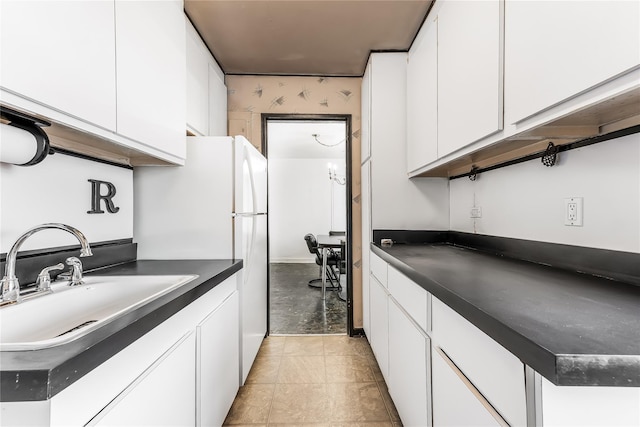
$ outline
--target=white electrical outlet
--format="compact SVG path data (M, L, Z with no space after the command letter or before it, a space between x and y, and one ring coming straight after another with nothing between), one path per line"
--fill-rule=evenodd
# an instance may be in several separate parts
M473 218L481 218L482 216L482 211L481 207L472 207L470 211L470 217Z
M565 198L565 220L564 222L566 226L583 226L583 198L579 197L573 197L569 198Z

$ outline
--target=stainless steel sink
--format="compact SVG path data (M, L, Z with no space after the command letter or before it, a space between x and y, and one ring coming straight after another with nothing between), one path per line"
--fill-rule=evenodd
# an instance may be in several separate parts
M51 347L73 341L100 327L108 322L158 298L197 278L197 275L166 275L164 276L84 276L85 285L71 287L61 283L52 285L52 293L0 308L0 351L34 350Z

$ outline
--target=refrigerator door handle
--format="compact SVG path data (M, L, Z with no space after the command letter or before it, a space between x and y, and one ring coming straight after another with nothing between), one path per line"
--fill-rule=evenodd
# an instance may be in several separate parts
M257 197L255 185L253 165L252 164L250 154L248 150L245 145L244 150L244 156L247 163L248 168L249 172L249 180L251 189L252 203L252 209L255 214L258 210L257 203Z
M251 261L253 258L256 234L256 220L255 215L245 215L252 217L251 222L251 227L252 227L250 240L249 241L247 251L247 256L245 269L244 276L244 283L248 282L251 270Z
M251 212L247 213L232 213L232 217L247 217L263 215L267 215L267 213L254 213Z

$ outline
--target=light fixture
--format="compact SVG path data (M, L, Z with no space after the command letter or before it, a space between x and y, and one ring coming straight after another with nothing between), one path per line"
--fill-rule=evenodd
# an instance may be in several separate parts
M336 172L337 170L337 165L333 163L327 163L327 165L329 173L329 177L330 181L334 181L338 184L341 185L345 185L346 183L346 177L339 177Z
M42 130L41 126L50 126L50 123L2 106L0 109L0 139L3 141L0 145L0 162L21 166L30 166L38 164L52 151L49 142L47 134Z
M337 146L342 143L346 141L346 138L345 138L341 140L336 143L332 144L327 144L322 142L318 139L319 135L320 134L313 134L311 135L315 140L316 142L323 146L328 147L333 147Z

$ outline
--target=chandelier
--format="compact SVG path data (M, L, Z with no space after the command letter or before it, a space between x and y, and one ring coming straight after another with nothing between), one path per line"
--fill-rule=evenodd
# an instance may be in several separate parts
M346 177L341 177L337 175L337 165L333 163L328 163L327 165L329 173L329 177L330 181L334 181L338 184L341 185L345 185L346 183Z

